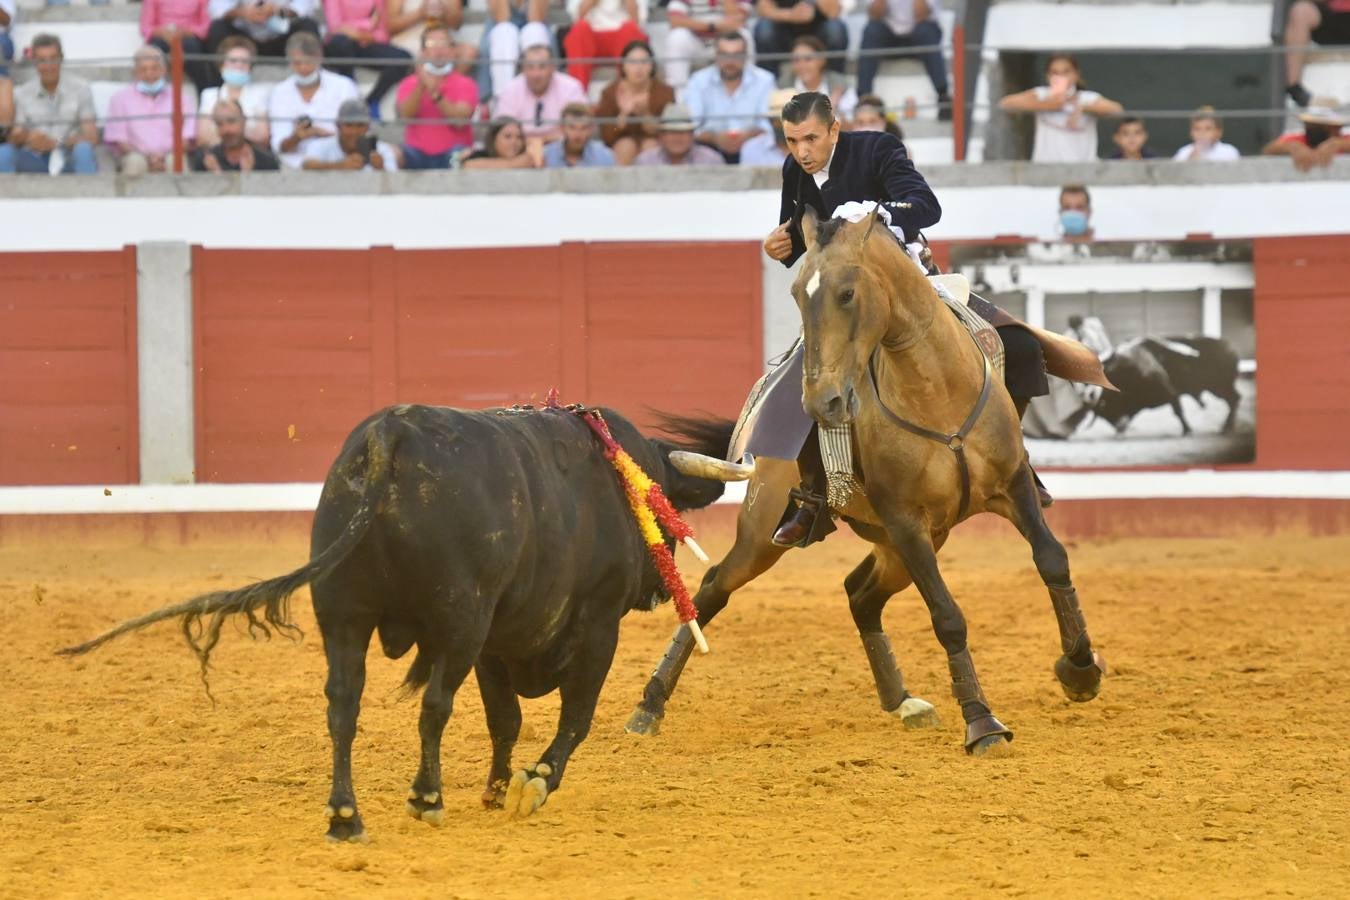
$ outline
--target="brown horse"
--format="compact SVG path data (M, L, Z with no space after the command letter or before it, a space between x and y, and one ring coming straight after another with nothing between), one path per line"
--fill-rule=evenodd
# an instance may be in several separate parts
M1035 566L1049 590L1064 653L1053 668L1068 698L1087 702L1097 695L1105 665L1093 650L1070 576L1067 553L1044 521L1013 402L976 343L886 228L875 228L875 215L857 224L836 218L819 226L808 216L802 224L808 250L792 290L804 322L804 406L818 423L832 427L850 422L863 491L855 493L842 515L874 549L844 580L851 610L871 666L882 707L912 727L937 724L933 706L908 694L880 620L888 598L913 582L928 608L936 636L947 654L953 693L964 715L966 752L982 754L1011 740L1013 734L993 715L968 652L966 621L939 573L936 554L954 526L972 515L990 511L1011 521L1031 546ZM799 474L794 462L760 460L754 465L732 549L706 576L695 600L703 627L727 604L730 594L770 568L785 551L770 540ZM693 644L688 631L680 628L653 675L627 729L654 734ZM751 469L704 460L702 475L723 468L723 477L745 477Z

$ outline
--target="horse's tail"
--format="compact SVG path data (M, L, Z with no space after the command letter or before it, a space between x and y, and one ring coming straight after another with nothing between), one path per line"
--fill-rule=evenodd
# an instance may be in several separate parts
M331 572L360 542L370 527L379 498L384 494L390 477L395 438L390 432L385 418L381 416L367 426L365 485L358 508L339 537L306 564L285 575L254 583L235 590L212 592L133 618L86 642L59 650L59 656L76 656L89 652L122 635L162 621L181 617L184 637L200 663L202 680L209 694L208 671L210 654L218 642L225 620L235 614L247 615L250 637L270 637L274 631L296 639L301 635L300 629L290 620L289 597L295 590Z

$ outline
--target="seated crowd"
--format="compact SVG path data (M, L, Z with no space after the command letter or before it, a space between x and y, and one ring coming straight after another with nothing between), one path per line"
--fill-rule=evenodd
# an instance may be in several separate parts
M181 142L192 168L209 171L285 168L361 168L544 167L655 164L780 164L786 152L776 112L794 91L817 90L831 94L847 127L895 129L881 100L855 88L843 72L848 41L840 0L668 0L667 62L659 66L645 29L647 6L637 0L566 0L572 24L555 33L548 23L550 0L488 0L488 21L479 47L456 41L465 0L178 0L142 0L140 29L145 42L133 58L133 81L113 97L99 129L89 82L63 70L62 44L55 35L36 35L27 54L35 76L15 86L0 61L0 172L91 172L103 167L134 175L172 169L174 100L168 73L171 44L180 40L185 55ZM939 117L950 117L935 0L871 0L864 47L918 48L939 97ZM391 93L403 135L399 145L373 146L381 102ZM259 58L284 59L289 74L276 84L254 78ZM587 91L596 64L610 64L614 75L592 107ZM378 73L364 97L351 76L363 64ZM859 70L860 83L871 85L880 56ZM524 146L511 153L518 134Z
M938 118L951 114L936 0L862 0L867 13L855 83L847 74L843 0L668 0L664 58L654 53L645 32L647 5L639 0L566 0L572 24L555 33L548 23L550 0L488 0L488 25L477 48L456 40L466 0L159 0L142 0L140 29L145 42L132 59L133 81L111 97L100 135L89 83L63 71L60 39L39 33L27 51L35 76L15 86L0 58L0 172L86 173L113 167L131 175L172 169L174 99L168 75L168 49L177 38L186 52L181 142L193 170L515 168L632 165L780 165L787 152L777 112L795 92L828 93L846 129L899 131L884 102L872 92L883 55L916 47L938 99ZM1046 84L1001 98L1000 109L1036 116L1033 162L1095 161L1099 118L1116 118L1114 159L1153 158L1145 125L1112 100L1085 88L1076 58L1058 53L1047 63ZM1304 98L1306 132L1286 133L1263 152L1290 156L1301 169L1325 164L1350 147L1335 100ZM1239 158L1214 108L1201 107L1191 119L1191 142L1175 151L1176 161L1219 161ZM390 95L402 133L398 143L379 142L380 105ZM289 74L276 84L254 79L255 64L262 56L283 59ZM615 74L591 106L588 89L598 62ZM355 65L377 72L364 97L353 78Z

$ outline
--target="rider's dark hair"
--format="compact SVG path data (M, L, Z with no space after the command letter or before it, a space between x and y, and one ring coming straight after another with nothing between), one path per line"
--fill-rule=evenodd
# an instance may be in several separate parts
M786 123L800 124L813 115L827 126L832 126L835 120L833 107L828 95L817 92L803 92L795 95L783 106L781 120Z

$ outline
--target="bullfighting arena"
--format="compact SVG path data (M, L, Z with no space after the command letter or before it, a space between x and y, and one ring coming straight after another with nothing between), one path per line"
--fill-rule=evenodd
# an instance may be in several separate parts
M372 652L353 770L371 844L330 846L323 838L330 766L323 693L324 662L305 591L295 605L304 643L250 642L242 627L230 627L214 657L213 708L175 626L163 625L71 662L52 652L124 618L190 595L288 571L307 556L303 535L112 547L91 541L8 542L0 551L0 622L8 642L0 661L0 834L0 895L533 897L912 896L1345 896L1350 888L1347 776L1350 688L1342 655L1350 634L1345 604L1350 565L1344 538L1281 533L1178 541L1146 538L1071 543L1071 559L1090 629L1110 668L1099 699L1080 706L1065 701L1050 669L1059 652L1053 614L1023 542L997 527L959 530L940 557L970 623L971 645L994 710L1017 734L1006 757L966 758L942 653L913 589L892 600L885 619L911 690L939 705L940 729L908 732L880 711L840 583L865 546L848 535L788 556L779 567L740 593L707 632L714 652L692 660L658 738L627 736L622 727L676 621L670 607L628 616L590 738L579 748L560 791L530 820L511 821L478 805L491 751L476 688L466 682L444 740L446 823L437 830L404 814L404 797L417 762L417 706L395 690L406 665ZM530 761L551 736L557 697L527 703L517 762ZM709 550L728 546L726 524L703 524ZM695 582L702 568L682 553L686 581Z

